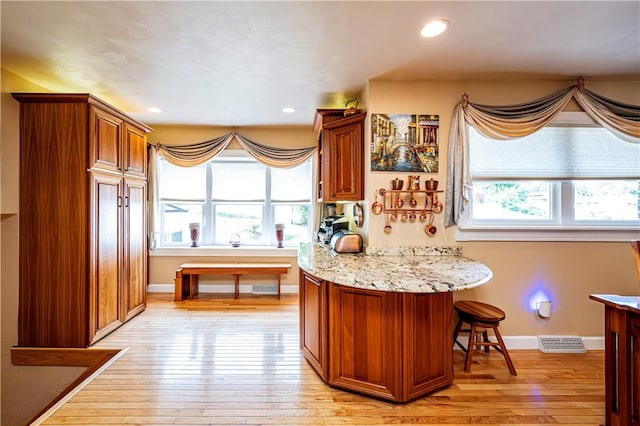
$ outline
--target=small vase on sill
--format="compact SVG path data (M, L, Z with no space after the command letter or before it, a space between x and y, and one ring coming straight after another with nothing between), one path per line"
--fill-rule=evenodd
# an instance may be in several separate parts
M189 223L190 235L191 240L192 242L191 247L198 247L198 243L200 228L200 224L198 223Z
M284 248L283 242L284 238L284 224L278 223L280 224L275 224L276 236L278 244L277 243L277 248Z

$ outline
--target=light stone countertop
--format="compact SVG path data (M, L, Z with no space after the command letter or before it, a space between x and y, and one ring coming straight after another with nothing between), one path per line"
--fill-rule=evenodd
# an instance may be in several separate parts
M461 256L461 248L427 248L423 247L391 248L368 250L366 254L338 254L331 252L328 246L311 243L301 243L298 252L298 266L303 270L320 279L355 288L393 292L430 293L465 290L485 284L493 277L492 271L485 265L477 261Z

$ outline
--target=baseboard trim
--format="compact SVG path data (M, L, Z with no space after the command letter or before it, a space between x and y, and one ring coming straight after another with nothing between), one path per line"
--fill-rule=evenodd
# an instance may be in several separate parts
M225 294L234 293L234 284L199 284L198 289L199 293L220 293ZM147 293L175 293L175 284L149 284L147 287ZM281 285L281 294L298 294L298 284L293 285ZM253 284L240 284L239 290L241 294L254 294L253 289Z

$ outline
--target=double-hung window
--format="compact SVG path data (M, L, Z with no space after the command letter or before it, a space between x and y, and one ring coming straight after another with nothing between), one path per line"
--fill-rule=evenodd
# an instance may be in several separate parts
M311 159L298 166L285 169L267 167L242 151L225 151L211 161L196 167L181 167L172 165L160 156L157 165L158 175L160 222L160 247L185 246L191 243L189 225L197 222L200 226L199 244L205 246L228 245L232 237L239 236L241 246L276 246L275 224L285 224L285 246L297 246L298 242L309 240L310 230L312 178Z
M640 238L640 145L623 141L595 123L584 113L563 113L550 125L529 136L512 140L496 140L487 138L469 127L469 161L473 182L471 196L458 229L458 238L462 240L601 240L608 241L636 239Z

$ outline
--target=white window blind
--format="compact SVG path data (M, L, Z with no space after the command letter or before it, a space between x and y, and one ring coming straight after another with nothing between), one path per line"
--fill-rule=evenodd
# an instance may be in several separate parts
M311 162L306 162L301 165L293 168L285 169L275 168L271 169L271 200L275 202L292 201L309 202L311 199L311 191L312 185L309 184L309 177L311 174Z
M552 180L595 179L640 179L640 145L622 141L603 128L597 127L546 127L535 133L519 139L502 141L487 138L470 128L470 163L471 174L474 180L499 179L529 179Z
M158 164L159 196L161 200L174 201L185 201L204 202L206 191L206 181L205 176L207 167L203 164L199 166L191 167L182 167L174 165L168 162L163 158L159 158Z
M256 162L239 161L229 162L222 159L213 162L212 171L212 200L217 201L249 201L264 202L266 197L265 187L266 189L266 166Z

